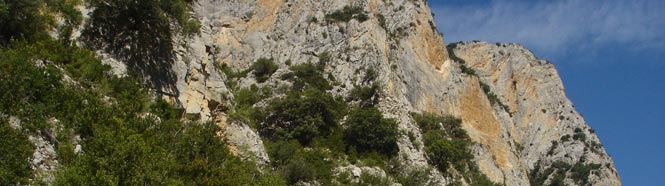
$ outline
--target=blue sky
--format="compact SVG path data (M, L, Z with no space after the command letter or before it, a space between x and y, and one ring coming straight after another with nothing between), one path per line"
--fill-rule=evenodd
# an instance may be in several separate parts
M462 41L478 40L492 42L506 42L523 44L541 58L553 62L559 71L564 83L567 95L573 102L578 110L596 131L609 154L613 157L624 185L665 185L665 102L665 0L562 0L558 1L476 0L428 0L436 16L437 25L443 34L447 43Z

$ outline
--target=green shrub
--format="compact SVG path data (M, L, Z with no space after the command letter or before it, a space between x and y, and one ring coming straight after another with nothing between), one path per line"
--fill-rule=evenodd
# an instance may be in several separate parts
M324 16L328 22L348 22L352 19L355 19L360 22L363 22L369 19L369 17L364 11L361 7L356 7L346 6L341 9L333 12Z
M547 153L549 155L553 155L554 151L558 146L558 142L556 141L551 141L552 144L550 148Z
M561 161L554 162L551 166L541 172L540 169L541 169L540 160L539 160L531 171L529 175L530 185L544 185L547 180L551 177L549 185L564 185L564 181L566 173L571 166L571 165L565 162Z
M294 140L290 141L280 140L273 143L270 143L270 145L267 145L268 149L268 154L269 154L271 158L271 162L273 166L282 166L288 164L290 160L298 151L302 149L302 147L298 141Z
M575 140L584 141L586 140L586 134L581 130L583 129L577 128L576 128L574 132L575 132L573 136L574 141Z
M48 37L48 31L55 26L55 20L49 15L49 11L45 11L43 7L48 7L46 3L42 0L33 0L29 1L21 0L6 0L0 2L0 22L2 23L2 27L0 27L0 47L9 44L12 39L20 40L24 39L32 41L42 38Z
M318 148L310 148L306 149L302 147L298 141L289 141L277 140L279 141L272 142L268 141L267 146L269 154L272 160L271 165L286 181L290 186L300 182L309 182L316 181L325 185L331 184L332 176L332 169L337 166L335 161L334 161L330 152L326 150Z
M599 170L601 166L600 164L590 163L592 164L584 164L580 162L577 162L570 170L570 176L575 182L580 184L581 185L587 185L589 180L588 179L592 172L595 171Z
M582 185L588 185L588 178L593 171L597 171L602 166L599 164L584 164L580 161L573 165L562 161L553 162L552 165L546 169L540 172L540 162L537 162L536 165L529 175L531 185L543 185L548 179L548 177L553 177L550 180L550 185L564 185L564 180L566 177L566 175L570 175L569 178L575 183Z
M319 54L317 56L319 60L317 66L318 64L318 68L322 71L322 70L325 66L331 62L332 58L331 54L330 53L326 51Z
M450 57L455 61L461 64L466 64L465 60L461 59L463 58L458 57L454 51L454 50L460 42L456 42L458 43L452 43L446 46L446 48Z
M30 167L29 159L32 155L34 150L33 144L29 142L26 134L19 130L12 128L6 120L2 119L0 122L0 178L0 185L28 185L29 181L32 177L32 171Z
M276 72L279 67L274 63L273 59L261 58L254 62L250 68L254 71L255 79L256 77L257 82L262 83L269 79L272 74Z
M463 140L448 140L439 130L430 131L424 134L425 147L425 151L431 162L440 170L445 173L447 173L448 168L450 165L472 159L473 157L467 148L467 142Z
M383 177L379 175L376 175L365 172L361 173L359 182L352 185L365 186L372 186L391 185L393 183L391 179L387 177Z
M332 97L332 94L313 88L309 88L302 92L292 92L285 97L274 100L270 102L266 109L268 115L259 128L260 132L271 139L285 139L283 140L297 139L302 145L308 145L311 140L318 136L327 136L336 127L340 117L342 116L345 108L345 103L341 99Z
M318 23L318 19L314 16L310 17L310 19L308 21L308 23Z
M76 161L64 167L57 175L55 185L108 184L132 185L141 183L150 184L217 185L234 185L252 183L262 176L254 164L250 162L241 161L238 157L234 157L227 149L224 142L217 135L219 129L214 123L188 123L190 124L180 123L178 119L163 120L159 122L148 119L127 118L123 121L102 121L101 125L93 127L93 135L84 138L83 148L85 152L77 157Z
M240 121L253 127L257 127L260 122L262 122L265 117L265 113L261 110L255 107L254 105L264 99L268 98L272 93L272 89L269 87L258 88L257 86L253 85L248 88L242 88L236 91L234 100L235 104L235 109L229 113L229 117L231 120Z
M470 68L463 64L460 65L460 66L462 73L470 75L477 76L476 72L475 71L473 68Z
M375 108L367 108L365 109L357 109L350 111L347 121L348 128L345 131L344 138L348 145L360 153L369 153L375 151L388 156L392 156L396 154L398 150L396 142L399 134L396 121L392 119L388 119L384 118L379 110Z
M559 139L563 142L571 141L570 140L571 136L567 134L563 136Z
M49 33L57 27L57 31L61 40L65 43L69 44L69 38L71 35L73 28L78 27L82 21L82 14L75 7L83 3L79 0L58 1L44 0L33 0L29 1L17 0L5 0L0 3L0 22L3 23L3 27L0 27L0 47L10 43L11 40L25 40L33 42L45 39L50 39ZM58 24L55 18L55 15L62 19L62 24Z
M451 138L463 140L468 140L469 138L465 130L461 126L462 120L453 116L441 116L431 113L426 113L422 114L412 113L412 117L416 122L420 129L425 133L432 131L436 131L443 134L448 138Z
M583 133L575 133L573 136L574 141L575 140L584 141L586 140L586 135Z
M371 68L366 70L365 75L363 78L363 79L362 83L365 84L375 81L378 77L378 72L376 72L373 68L372 70Z
M362 86L358 86L354 87L349 94L349 100L353 100L360 101L359 106L362 108L367 108L372 107L377 104L378 104L378 95L380 91L381 87L381 85L377 83L373 83L372 85L368 87Z
M388 30L385 16L381 14L378 14L377 16L379 23L379 25L387 31Z
M486 95L488 99L492 105L497 105L510 114L510 110L508 106L502 103L501 101L495 93L491 91L490 87L486 84L481 81L479 81L480 86L483 91Z
M282 78L286 80L293 80L293 89L299 91L305 90L308 87L312 87L321 90L328 90L332 88L330 84L322 74L323 70L320 66L315 65L311 63L307 63L295 66L289 68L292 72L285 74Z
M396 172L397 176L397 182L403 185L422 185L420 186L429 185L437 185L437 183L433 183L429 182L431 181L429 177L430 169L432 168L412 168L414 169L404 170L399 170L399 172Z

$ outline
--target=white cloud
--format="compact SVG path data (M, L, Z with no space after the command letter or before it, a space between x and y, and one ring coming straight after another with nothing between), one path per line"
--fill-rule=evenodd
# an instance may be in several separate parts
M648 50L665 51L665 1L659 0L572 0L550 1L500 1L496 0L484 5L475 4L463 6L457 5L447 6L445 2L441 3L432 3L438 25L442 30L447 42L479 40L494 42L514 42L523 44L539 53L552 57L556 57L572 53L586 52L593 53L600 48L615 45L627 46L631 50Z

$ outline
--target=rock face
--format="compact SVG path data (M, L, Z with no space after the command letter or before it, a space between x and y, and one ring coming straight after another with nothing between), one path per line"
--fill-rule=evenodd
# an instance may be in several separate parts
M593 185L620 185L620 181L612 160L607 154L593 130L585 122L581 115L575 111L574 107L570 100L566 98L563 85L553 64L535 57L528 49L516 44L492 44L480 42L454 44L452 51L471 68L475 69L480 81L486 83L499 99L510 108L506 111L495 106L490 112L483 112L491 118L492 127L487 127L487 122L479 121L472 110L466 113L464 105L461 110L468 130L472 136L478 136L481 143L486 145L490 153L482 153L478 156L482 170L498 181L504 175L503 180L509 185L525 185L524 174L532 170L537 166L543 169L554 162L560 161L570 164L598 164L602 165L588 180ZM490 154L497 158L493 159L487 158ZM483 148L477 148L482 152Z
M480 169L493 181L507 185L530 185L530 177L544 171L556 162L585 165L591 163L602 165L590 175L588 183L595 185L621 185L612 160L606 153L593 131L576 111L565 95L563 85L553 65L546 61L538 59L524 47L515 44L461 43L453 46L449 55L442 35L438 32L426 1L416 0L298 0L294 1L278 0L194 0L194 10L202 25L201 34L180 38L175 45L177 58L173 67L177 80L177 91L163 96L185 109L188 114L204 120L215 121L226 130L221 134L244 157L251 157L264 163L269 161L261 140L253 129L242 123L227 123L225 113L232 104L233 93L225 82L227 78L218 67L224 65L236 70L246 69L258 58L272 58L280 67L265 83L257 83L251 75L238 79L238 86L245 87L252 85L278 87L282 82L278 77L286 72L290 64L299 64L318 61L318 55L327 54L332 58L326 65L325 73L333 76L340 83L331 91L338 95L346 95L355 84L360 84L367 68L375 70L383 87L379 108L388 117L398 120L400 130L415 134L417 144L422 143L420 130L410 116L410 112L429 112L460 117L472 140L476 142L473 151ZM423 147L415 145L405 134L399 139L400 159L405 165L428 166ZM325 16L345 6L361 7L369 17L365 22L354 19L347 22L327 21ZM492 102L483 88L488 88L506 108ZM477 76L461 72L462 61L475 70ZM577 184L567 177L566 184ZM115 60L104 60L113 64ZM546 181L554 179L546 176ZM123 68L116 71L122 74ZM442 179L439 173L433 173Z

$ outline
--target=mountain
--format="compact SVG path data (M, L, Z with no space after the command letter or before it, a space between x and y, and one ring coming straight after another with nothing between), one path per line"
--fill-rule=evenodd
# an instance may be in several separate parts
M177 120L198 123L210 122L221 129L215 132L232 154L247 162L255 163L259 172L278 175L286 184L307 185L349 184L456 185L621 185L614 163L595 134L565 95L564 87L553 64L541 59L519 44L486 43L479 41L445 44L426 1L416 0L325 0L249 0L237 1L200 0L191 2L181 1L194 15L166 13L167 24L156 24L154 17L132 17L120 20L134 9L121 1L83 4L77 7L82 13L82 26L74 29L71 38L80 47L89 48L114 77L137 77L150 95L173 105L178 114ZM29 133L31 143L37 148L30 160L32 168L54 176L55 183L95 183L59 177L58 167L66 167L55 141L43 132ZM96 151L85 149L98 134L94 132L73 141L74 159ZM25 120L4 110L4 118L15 127ZM110 175L110 183L123 184L124 177ZM146 117L154 113L160 121L165 117L152 111L137 112ZM136 9L151 12L150 6L138 3ZM225 167L208 162L207 168ZM56 161L35 160L44 156ZM109 94L106 99L120 99ZM136 25L146 25L135 31ZM199 28L190 33L187 28ZM74 78L74 84L84 84Z

